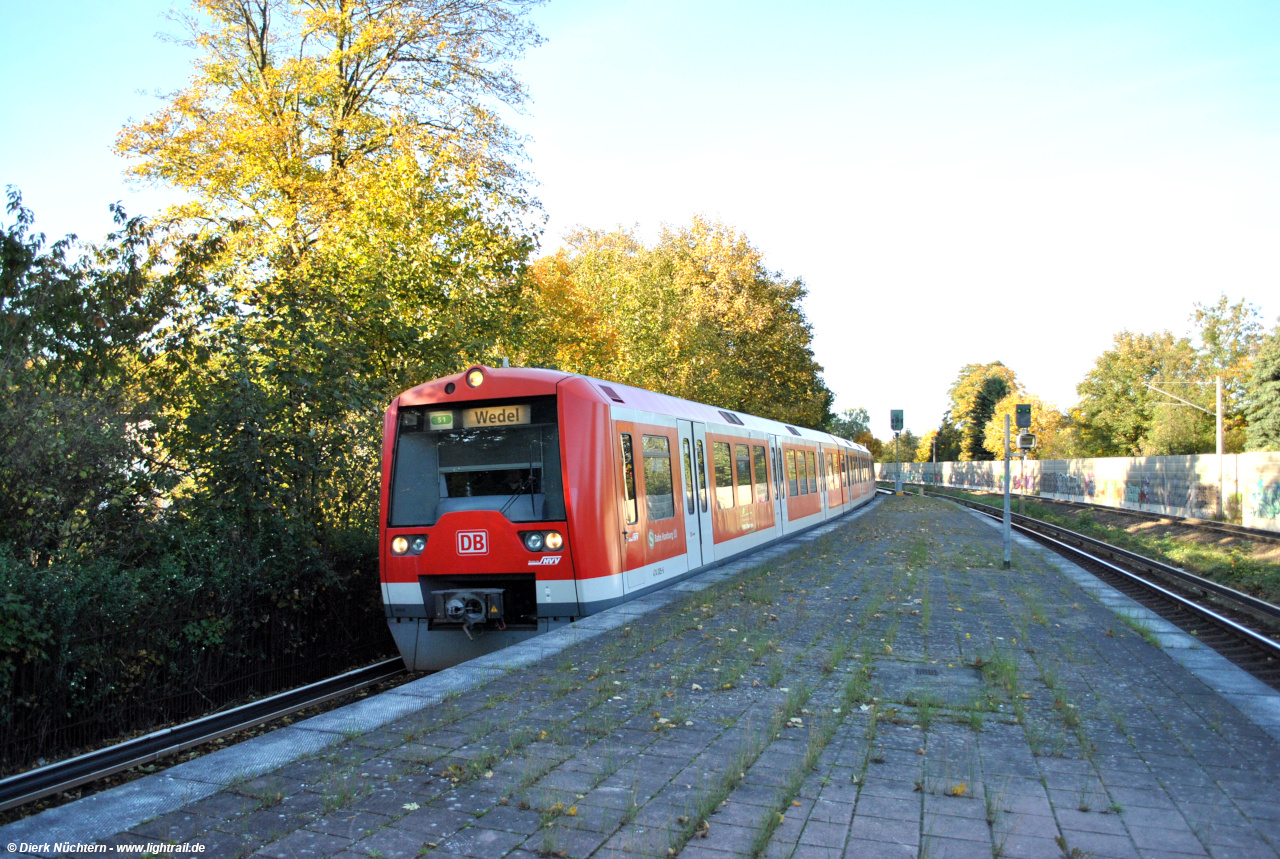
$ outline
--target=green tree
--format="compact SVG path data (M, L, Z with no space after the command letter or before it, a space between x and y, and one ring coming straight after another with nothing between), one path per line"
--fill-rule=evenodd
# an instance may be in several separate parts
M983 444L986 425L994 413L995 406L1010 393L1019 389L1015 373L997 360L987 365L970 364L963 367L947 393L952 403L947 416L959 432L961 441L958 460L963 461L976 461L989 460L993 457Z
M921 439L908 428L901 431L896 441L891 437L880 442L881 450L876 459L880 462L916 462L916 453L921 444Z
M869 431L870 420L868 411L863 407L851 409L845 409L839 415L833 416L828 425L827 430L834 435L847 439L854 440L860 435Z
M1273 332L1262 340L1253 363L1247 389L1248 415L1248 449L1256 451L1280 451L1280 324Z
M937 429L933 431L933 436L937 441L936 454L938 462L959 461L962 448L962 437L960 432L950 419L950 412L948 411Z
M154 329L171 311L172 277L151 277L150 227L140 218L129 219L120 207L112 207L117 229L100 245L81 246L72 235L47 247L19 193L10 187L6 212L13 221L0 229L0 485L0 540L39 565L59 555L138 554L146 543L141 534L167 477L162 465L151 460L152 414L139 383L144 363L152 359L145 348Z
M1094 367L1076 388L1081 399L1076 409L1081 427L1082 454L1090 456L1121 456L1160 455L1201 452L1205 443L1205 421L1197 411L1185 407L1165 404L1173 401L1147 387L1154 385L1190 399L1187 382L1196 379L1197 354L1187 338L1176 338L1168 332L1148 335L1123 331L1115 336L1113 347L1097 359ZM1208 443L1212 446L1212 418L1208 418Z

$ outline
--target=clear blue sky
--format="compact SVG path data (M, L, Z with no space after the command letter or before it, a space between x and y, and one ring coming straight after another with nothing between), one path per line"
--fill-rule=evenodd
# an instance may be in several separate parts
M1274 323L1280 300L1280 4L1273 2L830 2L618 2L553 0L534 14L546 41L517 66L534 100L515 124L530 137L530 161L548 217L547 251L573 226L637 225L646 236L701 212L743 230L764 253L771 267L807 280L818 355L840 407L867 406L877 435L886 435L889 409L901 407L917 433L937 424L950 382L962 364L1002 359L1037 393L1065 407L1075 402L1074 386L1120 329L1187 332L1194 301L1248 298ZM131 212L153 212L170 198L163 190L126 187L110 145L121 124L158 106L152 93L180 87L188 74L184 51L153 36L168 29L166 2L28 3L0 0L0 71L3 75L0 183L18 185L45 231L99 237L108 225L106 204L120 198Z

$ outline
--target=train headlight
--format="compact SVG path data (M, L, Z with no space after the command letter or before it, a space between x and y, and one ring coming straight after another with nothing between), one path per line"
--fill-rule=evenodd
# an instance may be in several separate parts
M427 537L423 535L419 535L413 537L410 541L409 547L413 554L419 554L424 551L427 543Z
M478 368L476 368L469 371L466 376L467 385L473 388L479 387L484 381L484 374L482 370Z
M541 551L544 546L544 539L542 534L538 532L532 532L525 536L524 542L528 550L534 552Z
M402 536L396 536L391 542L391 550L394 555L404 555L409 549L409 540Z
M562 536L559 532L551 531L546 534L545 541L545 545L548 550L557 551L562 548L563 542Z

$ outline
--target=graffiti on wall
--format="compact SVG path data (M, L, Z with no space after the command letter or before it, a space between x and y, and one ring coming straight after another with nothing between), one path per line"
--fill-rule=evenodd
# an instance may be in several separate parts
M1280 482L1274 482L1264 483L1263 479L1259 477L1254 488L1249 493L1249 501L1250 511L1255 518L1276 520L1280 520Z

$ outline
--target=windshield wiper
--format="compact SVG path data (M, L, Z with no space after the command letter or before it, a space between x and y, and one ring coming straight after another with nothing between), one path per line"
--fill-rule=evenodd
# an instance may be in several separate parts
M507 511L527 488L530 500L531 515L536 515L535 502L534 483L535 479L534 468L535 461L534 454L534 444L531 442L530 451L529 474L523 478L499 510L501 514L505 515Z

